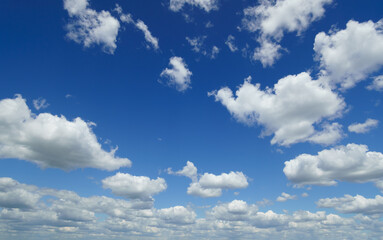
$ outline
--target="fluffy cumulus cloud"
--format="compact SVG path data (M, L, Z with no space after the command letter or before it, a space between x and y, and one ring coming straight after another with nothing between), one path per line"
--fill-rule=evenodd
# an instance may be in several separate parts
M165 180L163 178L151 179L145 176L134 176L126 173L126 174L120 172L115 175L104 179L102 182L104 188L110 188L115 195L125 197L131 199L151 200L153 195L157 194L165 190L167 187Z
M353 88L359 82L366 79L369 75L382 68L383 62L383 31L382 33L383 20L375 23L371 21L361 23L351 19L347 24L345 29L341 30L332 30L327 34L323 32L319 33L315 38L314 48L316 55L316 59L320 62L322 79L326 82L333 86L339 85L343 89Z
M348 126L348 130L351 132L358 133L366 133L368 132L374 128L378 126L379 121L375 119L368 119L363 123L355 123Z
M242 23L244 28L251 32L259 32L258 42L262 45L256 49L254 55L254 60L260 60L264 67L273 65L276 60L280 57L281 46L278 44L282 39L285 33L295 32L299 35L309 27L311 23L318 20L323 17L325 11L324 7L332 2L332 0L279 0L273 1L261 0L257 6L251 7L244 9L244 16Z
M188 69L186 64L182 58L180 57L171 57L170 60L169 64L172 68L167 68L162 71L160 75L161 78L163 78L163 82L172 87L175 87L178 91L182 92L190 88L192 72Z
M383 90L383 75L378 75L380 76L377 76L373 78L373 82L369 85L367 87L368 90L372 90L381 91Z
M68 32L67 37L72 40L83 45L85 48L95 45L100 45L105 53L113 54L117 47L116 43L120 25L119 21L112 16L110 12L102 10L100 13L90 8L88 0L64 0L64 8L68 13L71 19L70 20L66 27Z
M284 173L289 180L298 185L322 185L327 186L336 185L337 181L343 181L359 183L372 182L378 182L383 176L383 153L377 152L369 151L367 145L349 144L345 146L341 146L321 151L316 155L302 154L295 158L285 163Z
M115 156L116 149L109 152L103 150L95 135L92 130L94 123L86 122L80 118L77 118L72 121L67 120L64 116L58 116L47 113L33 114L22 97L18 95L13 99L4 99L0 101L0 158L14 158L29 161L37 164L43 168L51 167L64 169L68 170L78 168L84 168L88 167L109 170L115 170L121 167L127 167L131 165L131 161L126 158L120 158Z
M188 4L192 6L198 7L206 11L206 12L210 12L212 10L217 10L218 8L218 0L170 0L169 7L171 11L177 12L181 10L184 6L186 4Z
M343 99L330 89L324 86L318 81L312 79L308 73L304 72L297 75L290 75L281 79L275 84L273 88L260 89L260 84L252 84L250 77L239 87L234 96L232 90L227 87L209 93L210 96L214 96L216 101L221 102L228 110L237 121L250 125L256 123L265 127L263 135L274 135L271 141L272 144L288 145L300 142L308 141L323 144L331 144L337 141L342 136L341 131L341 127L338 123L328 124L324 124L321 131L317 131L313 125L320 123L324 119L328 119L336 117L340 115L345 106Z
M338 211L342 213L357 213L369 215L370 214L383 214L383 197L379 195L375 196L375 198L368 199L363 196L359 195L354 196L348 195L343 196L345 197L339 198L331 198L321 199L317 202L317 206L321 208L333 208Z
M83 239L83 236L91 236L97 239L123 239L127 236L143 239L234 239L280 239L282 235L284 239L309 239L313 236L317 236L321 239L377 239L382 233L382 224L380 220L369 215L345 218L335 214L327 214L323 211L313 212L300 210L289 214L285 213L281 214L270 210L262 213L255 204L250 204L242 200L234 200L230 202L220 203L207 209L204 217L198 217L191 207L175 206L159 209L154 208L152 202L143 202L138 199L129 201L102 196L82 197L71 191L42 188L31 185L22 184L11 178L0 178L0 238L5 239L29 239L33 240L58 238L63 239ZM380 208L381 196L374 199L367 199L369 208L363 205L354 207L369 209L355 212L364 212L375 211ZM17 201L12 197L16 191L23 192ZM352 197L347 197L349 202L353 202ZM326 204L329 207L341 204Z
M197 173L197 169L192 162L188 161L186 166L181 170L173 172L171 168L167 169L168 174L184 176L189 177L192 181L186 192L191 195L207 198L208 197L218 197L222 195L222 189L237 189L246 188L248 185L247 177L241 172L237 172L223 173L219 175L215 175L210 173L205 173L199 177Z
M282 192L281 196L278 196L276 200L276 201L280 202L284 202L288 200L293 200L297 199L297 196L295 195L291 195L287 193L283 192Z

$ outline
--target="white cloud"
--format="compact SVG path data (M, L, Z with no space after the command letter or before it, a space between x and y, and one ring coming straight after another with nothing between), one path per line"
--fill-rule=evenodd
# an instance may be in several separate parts
M63 116L58 116L47 113L33 114L26 104L26 101L19 94L13 99L6 99L0 100L0 158L15 158L36 163L43 168L51 167L64 169L87 168L85 167L97 168L107 170L115 170L121 167L127 167L131 165L131 161L126 158L115 157L115 153L117 148L109 152L104 151L101 146L92 130L93 123L86 122L79 117L70 122Z
M367 87L368 90L372 90L381 91L383 90L383 75L378 75L380 76L377 76L373 78L373 82L369 85Z
M274 135L271 141L272 144L288 145L300 142L309 141L322 144L331 144L338 140L337 136L341 136L339 124L325 125L322 133L315 130L314 125L319 123L324 119L328 119L336 117L340 115L345 106L343 99L330 89L324 86L319 82L311 79L308 73L304 72L297 75L290 75L281 79L275 84L273 88L260 89L260 84L252 84L250 77L239 87L234 96L232 91L229 88L225 87L217 91L210 92L208 96L214 96L216 101L220 102L224 105L237 121L250 125L257 123L265 127L263 135Z
M204 42L207 37L205 36L197 36L199 37L189 38L191 37L186 37L187 42L189 43L192 48L193 51L197 53L201 52L202 51L202 54L205 55L207 54L206 51L202 50Z
M157 211L158 216L159 215L160 219L162 219L167 223L179 225L183 225L190 224L194 223L196 218L196 213L193 211L186 208L182 206L176 206L174 207L161 209Z
M33 100L33 106L34 106L36 110L44 109L48 107L49 105L49 103L47 103L46 99L42 98L38 98L38 99Z
M187 4L198 7L206 11L206 12L210 12L212 10L217 10L218 8L218 0L170 0L170 4L169 7L171 11L177 12L181 10L184 6L186 4Z
M361 23L351 20L347 24L346 29L340 30L333 30L328 34L321 32L315 36L314 50L316 53L316 58L320 61L322 80L333 86L339 84L343 90L354 87L359 82L367 78L369 74L373 73L381 68L383 64L383 45L382 20L376 23L370 21Z
M283 192L282 191L281 196L278 196L276 200L276 201L280 202L284 202L288 200L293 200L297 199L297 196L295 195L291 195L287 193Z
M171 57L170 60L169 65L172 67L164 69L160 75L160 77L165 78L168 85L176 88L176 90L182 92L190 88L192 72L188 69L186 64L182 58L180 57Z
M237 45L236 47L234 40L235 42L235 37L231 35L229 35L225 43L229 48L231 52L236 52L238 49Z
M34 208L36 204L40 198L39 194L36 193L37 188L18 183L18 182L10 178L0 178L0 208L16 208L27 209Z
M316 155L302 154L294 159L285 162L284 173L289 180L298 185L322 185L327 186L336 185L337 181L343 181L360 183L369 182L375 182L382 178L383 178L383 153L368 151L368 147L365 145L349 144L346 146L341 146L321 151Z
M188 161L187 162L186 166L183 167L183 169L176 172L173 172L171 168L167 169L167 173L170 174L182 176L185 176L193 180L193 181L197 181L197 177L198 177L197 173L197 169L192 162Z
M139 20L137 20L136 27L141 30L144 34L146 41L150 43L152 45L154 49L158 49L159 47L158 43L158 39L152 36L151 32L149 31L147 26L143 21Z
M223 173L219 175L215 175L210 173L205 173L198 178L197 169L192 162L188 161L186 166L180 171L174 172L170 168L166 171L170 174L185 176L190 178L192 181L186 192L191 195L207 198L208 197L217 197L222 195L222 189L233 189L246 188L248 185L247 177L241 172L237 172Z
M217 46L213 46L212 49L210 58L213 59L215 59L218 54L220 51L220 50Z
M366 198L360 195L353 196L349 195L346 195L342 198L331 198L321 199L316 203L318 207L323 208L333 208L342 213L351 213L372 214L383 214L383 197L378 195L371 199Z
M262 64L264 68L268 66L272 66L275 62L277 60L281 57L280 50L281 50L281 46L277 43L276 43L262 38L258 40L261 46L256 48L254 51L253 58L255 61L259 60Z
M309 194L305 192L300 195L303 197L308 197L309 195Z
M75 42L83 44L84 47L90 47L96 44L101 45L104 52L111 54L113 54L117 46L116 44L118 32L120 27L119 21L110 14L110 12L103 10L99 12L89 8L89 2L86 0L64 0L64 7L68 12L69 16L71 17L70 22L66 25L68 32L67 37Z
M223 203L216 206L210 211L208 212L207 217L208 218L212 218L220 220L231 221L244 221L248 220L253 216L257 214L258 208L257 206L253 204L249 205L245 201L239 200L234 200L231 202L227 203Z
M102 182L104 188L110 188L115 195L133 199L150 200L152 196L161 192L164 191L167 187L165 180L163 178L151 179L145 176L133 176L129 174L125 174L120 172L115 175L104 179Z
M368 119L363 123L354 123L350 125L349 125L348 129L350 132L361 133L366 133L373 129L374 128L378 126L379 121L374 119Z
M160 49L159 48L159 42L158 38L154 37L151 32L150 32L148 27L143 21L139 19L136 21L134 21L132 15L128 13L128 14L123 13L122 7L117 4L116 3L116 7L114 10L119 14L121 22L129 24L132 24L143 33L146 41L156 50Z
M323 17L325 11L324 6L331 3L333 0L279 0L273 1L261 0L259 5L244 9L244 16L242 23L244 28L251 32L259 32L258 42L261 44L261 48L256 48L254 55L254 60L260 60L264 67L273 65L276 60L280 58L280 45L278 44L282 39L285 33L295 32L299 35L309 27L311 23L318 20Z

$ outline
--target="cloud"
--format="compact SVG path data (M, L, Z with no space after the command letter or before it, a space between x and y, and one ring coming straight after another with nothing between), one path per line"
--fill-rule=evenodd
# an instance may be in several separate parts
M353 213L368 214L366 215L373 214L383 214L383 197L378 195L371 199L366 198L360 195L353 196L349 195L346 195L342 198L331 198L321 199L316 203L318 207L323 208L333 208L338 211L342 213Z
M183 225L192 224L195 222L196 217L196 213L193 211L186 208L182 206L176 206L174 207L161 209L157 211L157 213L160 219L162 219L167 223L179 225Z
M379 121L374 119L368 119L363 123L354 123L350 125L349 125L348 129L350 132L359 133L366 133L373 129L374 128L378 126Z
M231 52L236 52L238 49L234 42L235 41L235 37L231 35L229 35L225 43L229 48Z
M70 17L70 21L66 27L68 32L66 37L82 45L87 48L96 45L102 46L103 51L112 55L117 47L116 43L120 25L119 21L111 15L109 11L104 11L98 12L90 8L88 0L64 0L64 9L67 10Z
M285 161L285 167L283 170L287 178L294 183L301 186L306 185L318 185L329 186L336 185L338 181L361 183L370 182L376 182L383 177L383 167L382 163L383 159L383 153L368 151L367 145L349 144L345 146L340 146L319 152L317 155L303 154L289 161Z
M373 78L373 82L369 85L367 87L368 90L372 90L381 91L383 90L383 75L378 75L380 76L377 76Z
M12 208L29 209L34 208L40 198L40 196L35 192L37 188L21 184L14 180L10 178L0 178L0 208Z
M211 197L218 197L222 195L222 189L233 189L246 188L248 185L247 177L241 172L237 172L223 173L219 175L215 175L210 173L205 173L198 178L197 169L192 162L188 161L186 166L183 167L183 169L176 172L173 172L170 167L167 171L168 174L184 176L189 177L192 181L186 192L190 195L192 195L206 198Z
M333 0L312 0L308 1L304 0L281 0L271 1L261 0L259 5L244 9L244 17L242 20L242 24L244 28L251 32L256 32L260 34L257 40L260 43L261 47L256 48L253 58L260 61L264 67L272 66L281 55L280 53L281 47L278 43L281 41L285 33L296 32L298 36L309 27L311 23L322 18L325 12L324 6L330 4Z
M160 77L164 78L167 85L171 86L176 88L176 90L182 92L190 88L192 72L188 69L186 64L182 58L180 57L171 57L170 60L169 64L172 68L167 68L162 71L160 75Z
M64 116L59 117L48 113L33 114L26 104L26 101L19 94L13 99L6 99L0 100L0 158L15 158L32 162L37 164L43 168L51 167L68 170L78 168L84 168L88 167L106 170L115 170L121 167L127 167L131 166L131 161L126 158L115 157L115 153L117 148L109 152L104 151L101 146L92 130L94 123L86 122L80 118L76 118L72 121L68 121Z
M121 22L129 24L132 24L144 34L145 39L155 50L159 49L159 42L158 38L154 37L150 31L149 31L148 27L143 21L139 19L136 21L134 21L132 15L123 13L122 7L117 4L116 5L115 11L119 14Z
M371 21L360 23L351 19L346 25L346 29L340 30L332 30L327 34L323 32L317 34L315 38L314 49L316 54L316 58L320 63L322 81L329 83L333 87L339 84L342 90L348 89L353 87L359 82L367 78L368 76L381 68L383 64L383 35L382 31L383 21L375 23Z
M166 190L167 186L165 181L163 178L151 179L145 176L133 176L126 173L126 174L118 172L116 175L106 178L102 181L103 187L111 189L113 194L131 199L135 199L148 200L152 199L152 196Z
M343 99L330 89L324 86L319 82L311 79L308 73L304 72L297 75L290 75L281 79L275 84L273 88L260 89L260 84L251 84L251 77L245 79L244 83L239 87L234 96L232 91L227 87L208 93L209 96L214 96L216 101L223 104L237 121L250 125L256 123L266 127L263 131L262 135L266 136L275 134L270 143L287 146L295 143L308 141L323 144L331 144L340 139L341 133L340 125L336 123L324 125L324 129L320 132L315 129L314 124L318 124L324 119L329 119L340 116L345 106Z
M297 196L295 195L291 195L287 193L283 192L282 192L281 196L277 197L276 201L280 202L284 202L288 200L293 200L297 199Z
M36 110L44 109L48 107L49 105L49 103L47 103L46 99L42 98L38 98L38 99L33 100L33 106L34 106Z
M175 12L181 11L180 10L185 6L183 5L188 4L192 6L198 7L202 9L207 12L209 12L212 10L217 10L218 8L218 0L170 0L169 9Z
M323 211L313 212L301 210L288 214L280 214L273 211L259 212L257 206L238 199L224 203L220 203L206 210L204 217L198 217L191 207L175 206L159 209L154 208L152 202L143 202L138 199L129 201L102 196L82 197L71 191L35 187L37 186L23 184L9 178L0 178L0 190L1 196L6 195L17 189L22 189L29 194L36 195L37 202L33 202L33 208L23 208L23 206L5 206L1 201L0 220L0 235L1 239L25 238L33 240L58 238L62 239L93 235L97 238L109 240L118 238L122 239L128 235L137 238L170 239L180 238L197 239L205 238L212 239L280 239L282 235L284 239L310 239L314 236L324 236L328 239L339 239L339 237L351 239L374 239L382 234L381 225L381 220L373 215L358 215L349 218L341 217L335 214L327 214ZM374 203L368 202L369 209L373 209ZM376 205L375 210L380 211L380 203ZM365 208L362 204L359 208ZM376 197L379 203L380 198Z

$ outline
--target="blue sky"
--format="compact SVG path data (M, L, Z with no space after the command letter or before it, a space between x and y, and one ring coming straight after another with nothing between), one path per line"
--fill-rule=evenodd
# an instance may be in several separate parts
M81 239L382 239L383 190L382 103L383 79L383 4L379 1L313 0L240 1L218 0L104 1L97 0L19 1L3 0L0 4L1 33L0 56L0 159L0 239Z

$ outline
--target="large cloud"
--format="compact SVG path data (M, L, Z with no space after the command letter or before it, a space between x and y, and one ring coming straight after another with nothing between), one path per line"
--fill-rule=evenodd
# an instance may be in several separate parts
M285 32L297 32L298 35L307 29L311 23L318 20L323 16L325 11L324 6L332 2L332 0L281 0L273 1L261 0L259 5L244 9L244 17L242 21L244 27L251 32L259 32L258 42L262 45L256 49L254 55L254 60L260 60L264 67L273 65L275 61L280 57L280 51L281 47L278 43L283 39Z
M190 178L192 182L188 188L187 191L188 194L206 198L209 197L218 197L222 195L222 189L237 189L246 188L248 185L247 177L241 172L237 172L223 173L219 175L215 175L210 173L205 173L199 177L197 173L197 169L192 162L188 161L186 166L181 170L173 172L171 168L167 169L168 174L178 175L183 176Z
M116 148L110 152L104 151L101 146L91 128L93 123L86 122L79 117L70 122L63 116L59 117L48 113L33 114L26 104L25 100L19 95L12 99L4 99L0 101L0 158L15 158L25 160L36 163L43 168L51 167L64 169L68 170L78 168L84 168L88 167L108 170L112 170L131 165L131 161L126 158L115 157Z
M383 34L382 30L383 22L382 20L376 23L370 21L360 23L351 19L347 24L346 28L342 30L333 30L328 34L321 32L315 37L314 49L316 53L316 57L320 63L322 71L322 80L334 86L339 84L343 90L353 87L359 82L365 79L372 73L380 69L383 64Z
M318 81L312 79L308 73L304 72L297 75L290 75L281 79L275 84L273 89L269 88L261 91L260 84L252 84L250 77L239 87L234 96L232 91L227 87L209 93L210 96L214 96L215 100L222 103L234 117L238 121L250 125L257 123L265 127L263 135L275 134L271 141L272 144L288 145L300 142L309 141L322 144L330 144L336 142L342 136L341 131L341 126L336 123L323 125L323 131L319 132L315 130L314 124L320 123L323 119L336 117L340 115L345 106L343 99L330 89L324 86Z
M360 183L369 182L376 182L383 177L383 153L368 151L367 145L349 144L347 145L321 151L317 155L303 154L300 155L294 159L285 162L284 172L287 178L294 183L300 185L323 185L327 186L336 185L337 181L343 181Z
M88 0L64 0L64 9L66 9L71 19L67 26L68 34L67 32L67 37L75 42L83 44L84 47L90 47L96 44L101 45L104 52L113 54L117 46L116 45L117 37L120 26L119 21L110 14L110 12L102 10L100 13L90 8Z
M167 187L165 180L161 178L153 179L148 178L150 177L142 176L133 176L129 174L117 173L116 175L106 178L102 181L103 187L111 189L114 194L120 196L133 199L150 200L152 196L161 192L165 190Z

